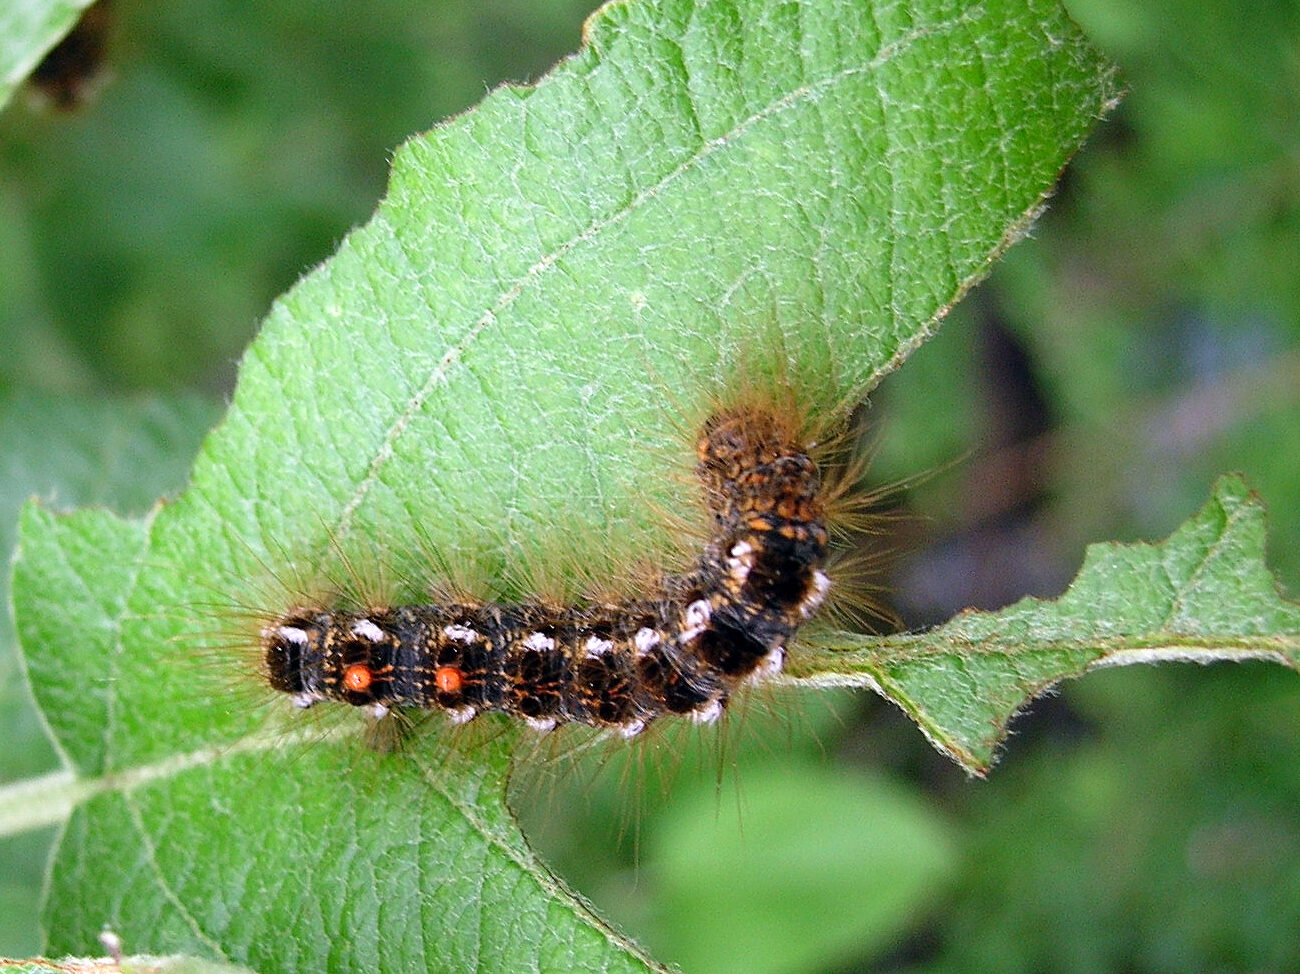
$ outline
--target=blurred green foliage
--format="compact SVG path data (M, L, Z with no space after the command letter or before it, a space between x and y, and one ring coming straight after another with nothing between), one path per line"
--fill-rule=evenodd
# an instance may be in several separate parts
M109 53L110 82L92 104L74 114L25 111L21 98L0 120L0 326L13 353L0 359L0 383L90 389L228 388L237 358L272 298L330 252L346 230L368 217L384 187L389 153L406 137L472 104L497 81L533 78L578 44L578 26L592 4L579 0L430 3L384 0L361 7L318 1L226 4L205 0L172 6L117 0Z
M1293 594L1300 586L1300 107L1300 10L1289 0L1235 6L1209 0L1073 0L1073 14L1125 71L1131 94L1068 172L1056 201L1035 232L880 393L882 480L961 461L910 496L921 518L892 585L909 621L936 621L963 606L1060 591L1090 540L1161 536L1199 507L1219 471L1241 469L1271 507L1272 563ZM690 822L731 828L711 843L761 871L767 847L800 848L800 824L825 821L792 803L800 776L842 772L864 815L850 826L888 843L925 830L940 858L916 862L929 893L907 917L872 911L869 902L793 895L777 904L794 938L815 925L857 930L853 944L789 954L775 970L1159 972L1300 969L1300 759L1300 680L1280 667L1128 670L1091 676L1028 714L989 783L972 783L937 756L902 717L859 697L769 734L761 723L726 752L689 759L662 789L650 782L629 814L618 768L544 785L547 800L527 801L530 830L568 877L631 930L699 971L724 969L711 934L745 929L757 906L727 889L730 869L702 857ZM216 397L230 387L235 360L271 300L373 210L393 146L506 79L527 80L576 45L586 4L569 0L380 0L363 8L311 0L225 5L203 0L169 7L118 0L110 85L79 113L46 115L17 100L0 118L0 455L11 488L140 510L141 494L179 488L196 436L214 413L173 401L185 389ZM31 908L45 837L0 845L0 956L37 950ZM169 446L173 461L139 459L138 437L95 435L121 424ZM53 761L35 740L26 712L32 749L4 771L27 774ZM149 473L125 494L101 488L123 470ZM717 798L718 772L739 782L739 797ZM165 398L161 407L118 397L142 389Z
M1194 508L1217 472L1240 469L1270 509L1270 562L1292 597L1300 588L1300 242L1300 8L1286 0L1235 5L1203 0L1070 0L1071 13L1123 70L1130 94L1071 167L1032 241L1014 249L988 282L882 391L893 411L883 463L900 476L969 450L969 460L913 499L927 511L941 552L981 583L957 588L969 602L1059 591L1089 539L1159 537ZM940 785L968 836L966 872L935 918L917 959L890 969L940 971L1279 971L1300 968L1300 887L1299 693L1295 674L1253 666L1125 671L1093 675L1032 708L987 785ZM1008 386L1028 375L1032 418L1007 418ZM933 568L922 553L903 576L926 586L953 575ZM939 618L962 603L913 592L923 618ZM995 368L1006 360L991 332L1019 346L1018 377ZM960 426L933 417L935 403Z

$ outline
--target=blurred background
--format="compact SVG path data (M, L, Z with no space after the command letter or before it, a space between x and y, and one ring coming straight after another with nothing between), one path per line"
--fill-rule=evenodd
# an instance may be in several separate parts
M1267 664L1110 670L1070 684L1018 717L998 769L976 782L935 752L902 714L867 694L754 707L737 732L663 767L639 767L632 799L615 758L597 774L539 772L518 796L530 834L562 874L662 958L690 972L1141 972L1300 971L1300 675ZM1131 93L1070 167L1045 218L873 400L880 482L942 471L902 497L887 596L909 628L941 622L967 605L989 608L1064 589L1091 540L1161 538L1205 502L1217 473L1242 470L1270 508L1270 563L1288 594L1300 592L1300 14L1294 0L1072 0L1073 15L1122 68ZM0 539L11 547L17 508L30 495L139 513L160 493L178 491L202 435L218 418L240 354L270 303L374 210L394 147L507 80L531 80L580 43L583 0L402 0L155 4L113 0L103 89L77 109L57 110L20 95L0 116ZM51 832L0 840L0 957L37 951L36 901ZM0 739L0 783L56 767L19 679L7 611L0 623Z

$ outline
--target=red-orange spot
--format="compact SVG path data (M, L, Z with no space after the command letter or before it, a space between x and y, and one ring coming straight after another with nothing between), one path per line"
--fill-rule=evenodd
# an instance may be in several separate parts
M437 690L445 694L459 694L463 687L463 674L459 668L452 666L440 666L435 670L434 679Z
M363 664L353 664L346 668L343 675L343 684L348 691L357 692L363 692L369 689L372 683L373 675L370 669Z

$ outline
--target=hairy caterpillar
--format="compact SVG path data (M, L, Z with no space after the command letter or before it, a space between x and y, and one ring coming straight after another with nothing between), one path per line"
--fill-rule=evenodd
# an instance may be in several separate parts
M717 718L741 684L780 672L788 641L823 602L828 594L826 503L819 469L789 423L770 409L749 404L712 413L697 436L695 473L713 527L692 569L663 576L648 591L620 600L568 606L543 602L439 601L358 611L293 609L262 629L261 647L268 684L303 708L331 700L365 708L378 718L394 707L444 711L453 723L464 723L483 712L505 712L543 733L565 723L578 723L634 737L662 715L680 715L704 724Z

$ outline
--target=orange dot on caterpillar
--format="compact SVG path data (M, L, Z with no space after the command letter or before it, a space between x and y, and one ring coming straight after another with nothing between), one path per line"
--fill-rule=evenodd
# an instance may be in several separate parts
M373 681L373 674L370 668L363 664L351 664L344 671L342 683L345 689L354 693L363 693L370 689Z
M440 666L435 670L434 677L435 686L440 693L454 695L461 692L464 682L462 672L455 666Z

